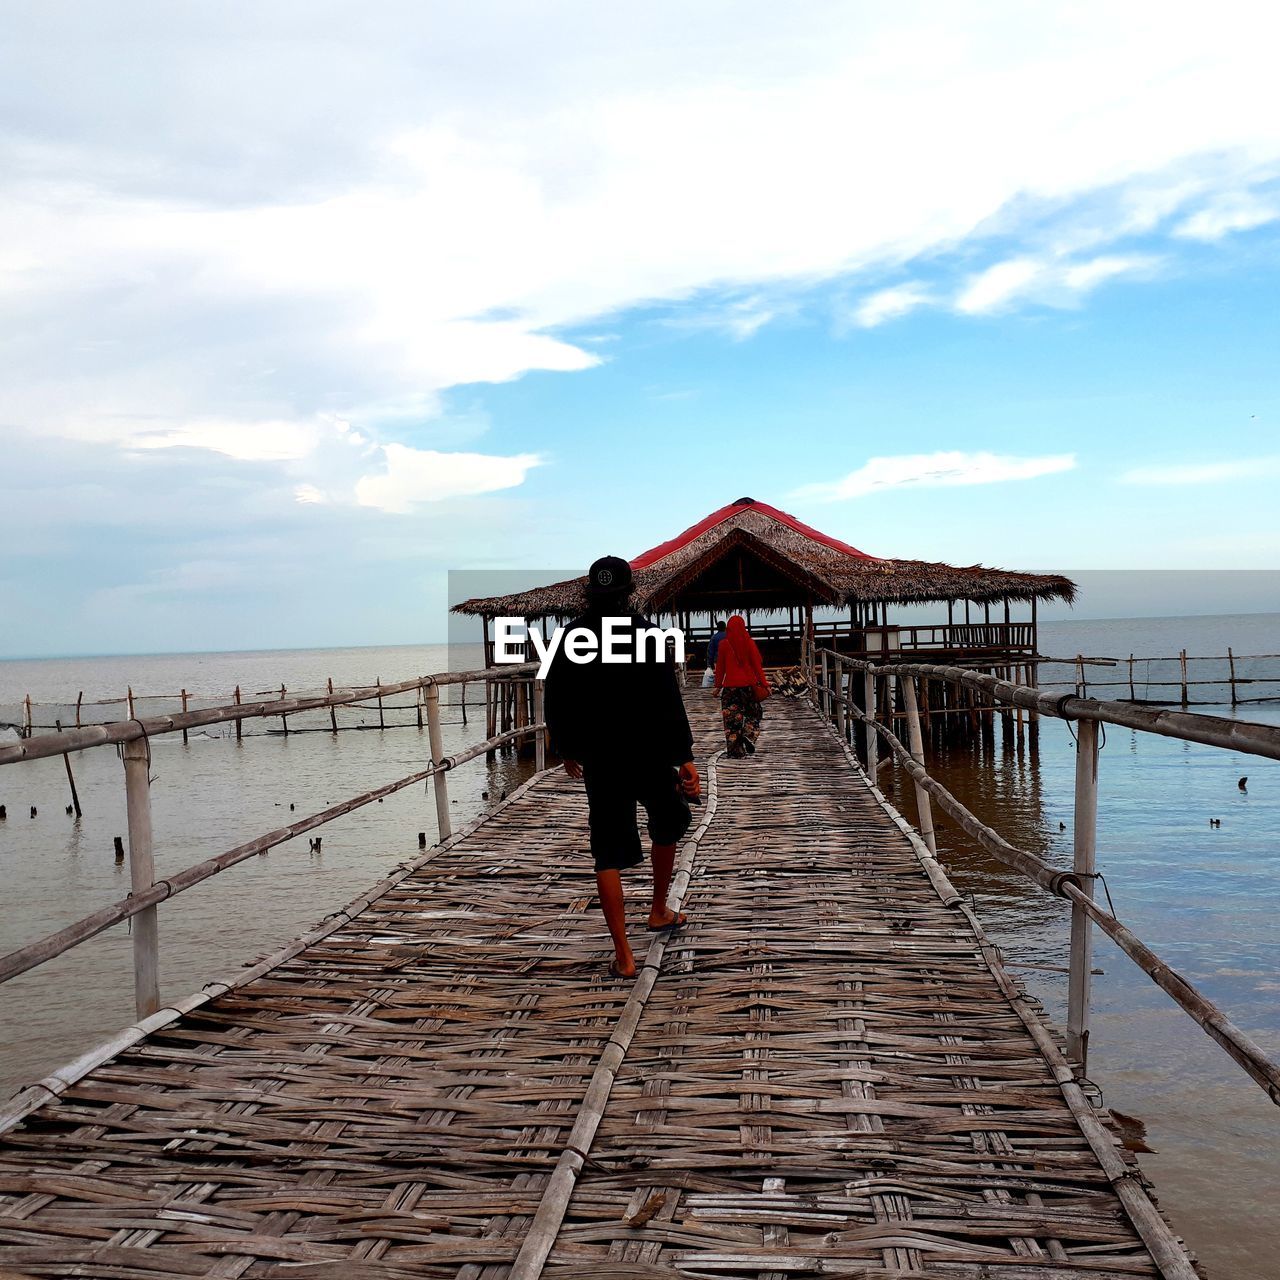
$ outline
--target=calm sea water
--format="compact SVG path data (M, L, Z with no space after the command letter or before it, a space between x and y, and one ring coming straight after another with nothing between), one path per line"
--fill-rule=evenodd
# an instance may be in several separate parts
M1119 915L1271 1052L1280 1056L1280 848L1280 763L1110 729L1100 763L1099 862ZM1271 1208L1280 1192L1280 1114L1234 1064L1110 943L1097 939L1090 1073L1110 1106L1144 1121L1153 1153L1141 1157L1165 1209L1216 1277L1269 1280L1280 1252L1280 1227ZM282 824L349 796L423 767L428 748L411 709L383 712L396 731L329 734L327 713L292 719L287 739L276 722L259 722L238 745L226 728L153 742L153 798L158 869L171 872ZM412 788L323 829L323 853L310 854L304 838L240 865L161 907L163 994L175 998L280 946L418 851L418 832L436 839L433 801L424 788ZM121 768L114 752L99 749L72 757L85 817L66 816L67 780L61 759L0 769L0 799L10 814L0 828L5 910L0 913L0 951L7 951L128 892L127 868L114 865L111 837L125 832ZM90 705L125 693L192 694L222 702L238 683L247 697L285 686L294 692L401 679L447 667L444 646L0 662L0 723L20 720L22 695L31 693L37 723L74 719L76 694L83 690L82 719L122 717L122 704ZM0 1088L11 1091L133 1019L128 932L120 927L0 989L0 1015L8 1032L0 1052ZM958 750L939 771L969 807L1014 842L1064 866L1070 862L1074 752L1067 726L1043 720L1039 758L997 748L990 762ZM1068 917L1063 907L972 848L959 831L939 819L939 845L958 886L975 894L985 924L1060 1027L1064 1025L1065 976L1045 967L1065 964ZM1089 668L1100 679L1127 679L1127 655L1280 653L1280 614L1238 617L1047 623L1040 628L1044 653L1126 658L1123 669ZM526 774L527 764L502 757L491 767L477 760L450 777L456 820L472 816ZM465 726L457 703L446 708L447 751L480 738L484 709L472 706ZM1239 707L1242 717L1280 724L1280 702ZM340 712L341 723L377 726L373 704ZM892 796L913 817L910 787L889 775ZM176 706L172 696L136 704L141 715ZM1072 679L1068 669L1044 669L1044 678ZM1176 661L1153 678L1176 678Z

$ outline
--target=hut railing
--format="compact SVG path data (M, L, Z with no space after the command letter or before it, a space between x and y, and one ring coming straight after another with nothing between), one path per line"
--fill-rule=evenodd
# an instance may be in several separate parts
M132 919L135 1003L139 1020L151 1016L160 1008L158 905L237 864L415 784L432 781L440 842L452 836L448 789L448 773L504 744L534 737L536 769L546 767L546 728L542 715L542 684L535 679L536 663L504 668L501 679L532 684L533 720L493 734L451 756L444 753L440 711L440 686L495 678L493 671L439 673L379 687L384 696L418 690L426 715L430 757L427 767L315 813L160 879L155 876L150 797L150 737L260 716L280 716L281 700L236 704L161 717L139 718L30 737L0 748L0 765L15 764L110 745L120 746L124 767L131 894L0 958L0 983L31 970L121 922ZM288 700L288 712L344 706L368 696L368 688ZM426 833L419 833L420 846L426 846Z
M1067 1038L1068 1055L1087 1069L1093 925L1097 926L1204 1030L1280 1106L1280 1065L1255 1041L1094 898L1096 872L1099 725L1108 724L1280 760L1280 727L1236 721L1227 718L1049 693L958 667L921 663L875 664L828 649L821 651L817 700L846 744L855 721L863 726L861 746L867 772L874 786L880 738L913 781L921 838L936 857L936 841L932 818L933 801L979 845L1004 864L1024 874L1044 890L1071 903ZM1067 872L1012 844L978 818L926 770L917 684L931 680L969 688L991 702L1076 723L1076 751L1072 869ZM879 707L894 708L893 682L897 682L908 735L907 745L877 715Z

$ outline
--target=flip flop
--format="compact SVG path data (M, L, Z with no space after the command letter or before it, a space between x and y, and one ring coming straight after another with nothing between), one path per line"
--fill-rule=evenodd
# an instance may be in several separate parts
M675 917L669 922L660 926L645 925L649 932L667 932L675 929L688 922L685 912L677 912Z

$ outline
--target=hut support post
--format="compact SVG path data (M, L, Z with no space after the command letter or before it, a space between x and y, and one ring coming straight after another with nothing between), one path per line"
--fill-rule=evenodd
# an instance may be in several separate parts
M533 681L533 716L536 727L535 734L535 770L540 772L546 769L546 741L544 701L544 682L540 679Z
M444 758L440 712L439 687L432 683L423 691L426 704L431 763L437 768L432 777L438 824L438 841L442 842L452 835L449 805L447 771L442 767Z
M1083 892L1089 899L1093 899L1096 843L1098 746L1098 730L1096 721L1076 721L1077 745L1073 839L1073 870L1079 877ZM1067 1034L1068 1055L1079 1062L1081 1071L1086 1069L1088 1048L1092 958L1091 921L1084 908L1073 901L1071 918Z
M871 723L864 723L864 746L867 772L873 784L876 780L878 765L878 734ZM876 676L868 669L864 674L864 690L865 710L873 721L877 715Z
M123 756L125 776L130 877L132 892L136 894L151 888L154 882L154 863L149 781L150 750L148 740L144 737L123 743ZM139 1019L147 1017L159 1010L158 935L157 905L152 905L139 912L132 920L132 936L136 1011Z
M915 676L902 676L899 681L902 691L904 707L908 723L909 749L914 760L923 767L924 763L923 741L917 696L917 684ZM930 798L926 789L917 782L914 787L921 834L931 854L937 855L936 839L932 819Z

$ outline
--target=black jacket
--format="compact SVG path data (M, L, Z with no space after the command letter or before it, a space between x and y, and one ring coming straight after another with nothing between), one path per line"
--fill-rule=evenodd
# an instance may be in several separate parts
M601 766L615 761L621 767L647 763L683 764L693 758L692 735L677 681L674 663L664 654L662 660L653 662L654 644L651 640L644 648L648 662L602 663L599 649L591 661L577 664L567 657L563 641L549 668L545 686L545 714L552 750L561 757ZM571 621L565 634L580 626L600 637L603 616L590 611ZM634 653L632 638L634 627L655 625L638 615L618 613L612 616L628 616L630 624L618 649Z

